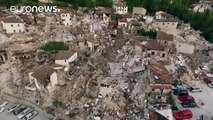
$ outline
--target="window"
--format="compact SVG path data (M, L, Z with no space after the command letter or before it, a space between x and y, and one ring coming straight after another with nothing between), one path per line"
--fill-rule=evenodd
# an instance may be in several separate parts
M66 16L67 18L67 13Z
M17 26L20 27L19 23Z
M19 30L19 33L21 33L21 30Z
M162 53L162 58L166 57L165 56L165 53Z
M88 44L86 40L84 41L84 45L86 45L87 47Z
M13 27L13 24L11 24L11 27Z
M149 57L150 57L150 54L146 55Z
M62 16L63 17L65 17L64 13Z
M174 25L174 23L171 24Z
M161 24L164 25L164 23Z
M16 30L13 30L14 33L16 33Z
M154 55L155 53L156 52L151 52L151 55Z

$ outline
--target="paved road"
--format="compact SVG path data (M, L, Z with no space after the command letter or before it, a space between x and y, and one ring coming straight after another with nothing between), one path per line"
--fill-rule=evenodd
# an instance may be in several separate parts
M203 92L199 93L189 93L190 95L194 97L197 104L198 104L199 108L190 108L190 109L193 113L193 120L196 120L200 115L204 115L209 118L208 119L208 120L212 120L211 119L213 116L213 100L212 102L213 98L213 89L209 87L205 84L201 84L201 88L203 89ZM201 105L201 102L205 104L206 105Z
M202 115L204 115L205 118L208 118L203 120L213 120L211 119L213 116L213 101L212 103L213 97L213 88L209 88L206 84L202 83L201 85L200 83L200 86L203 91L204 92L193 93L189 92L189 95L193 96L195 99L196 104L197 102L198 107L194 108L186 108L191 110L193 114L193 118L190 120L197 120L197 118L198 118ZM178 108L180 109L178 110L186 109L184 108L179 104L181 103L177 98L177 96L174 96L175 100L176 103ZM201 103L203 103L206 105L201 105Z
M0 120L20 120L12 113L7 112L7 109L11 107L11 105L12 107L14 103L11 103L11 101L8 105L4 106L6 108L4 112L2 113L0 113ZM41 114L39 114L34 118L31 120L49 120L49 119Z
M26 106L30 106L33 107L37 112L38 110L38 115L32 120L50 120L48 119L54 117L48 114L42 109L34 104L30 103L32 102L27 101L24 99L19 99L15 97L5 94L1 93L0 96L0 101L9 101L9 103L6 107L5 105L6 110L10 107L13 105L11 104L18 103ZM16 117L12 114L8 114L7 111L6 111L2 113L0 113L0 120L16 120Z

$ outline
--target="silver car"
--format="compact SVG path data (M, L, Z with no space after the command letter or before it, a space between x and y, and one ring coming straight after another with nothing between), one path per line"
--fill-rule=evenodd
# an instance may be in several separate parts
M21 119L29 113L33 111L34 109L32 107L28 107L16 116L18 117L16 118Z
M37 111L32 111L34 112L28 113L25 117L24 116L25 120L30 120L35 117L38 113Z
M17 104L8 109L9 114L10 113L20 106L20 104Z
M201 89L197 87L189 87L189 91L194 92L192 93L197 92L202 92L202 89Z

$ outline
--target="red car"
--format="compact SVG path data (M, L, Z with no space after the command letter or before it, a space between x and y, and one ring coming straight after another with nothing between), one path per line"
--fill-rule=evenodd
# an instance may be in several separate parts
M183 120L192 118L193 115L191 111L186 109L187 110L178 111L180 112L175 112L173 113L175 118L178 120Z
M204 82L210 87L213 88L213 80L210 78L204 78Z
M177 98L181 101L194 101L194 97L189 95L187 96L180 96Z

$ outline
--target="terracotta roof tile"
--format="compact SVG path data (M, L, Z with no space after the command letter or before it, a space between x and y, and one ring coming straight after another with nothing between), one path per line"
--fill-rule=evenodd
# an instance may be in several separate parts
M173 39L174 39L172 34L168 34L164 32L160 31L158 32L157 33L156 39L161 40L166 40L173 41Z
M127 23L128 22L126 18L121 18L123 19L119 19L119 22L126 22Z
M147 42L147 46L146 46L148 50L155 50L160 51L164 51L165 47L157 42L157 40L151 40L150 38Z
M150 71L155 75L159 77L163 85L164 84L169 84L173 83L173 77L169 71L165 68L165 66L157 64L150 64L149 67L150 67Z
M2 21L5 23L24 23L22 21L17 19L18 18L12 17L5 17L7 18L3 18Z
M101 9L100 9L94 13L98 14L111 14L112 12L112 8L109 8L105 7Z
M160 13L161 16L165 18L173 18L173 15L170 14L165 12Z
M77 52L73 51L59 51L56 55L55 60L64 60L68 59Z
M48 78L56 71L53 69L54 68L48 65L44 65L35 70L33 74L32 75L33 77L40 81L46 80Z

